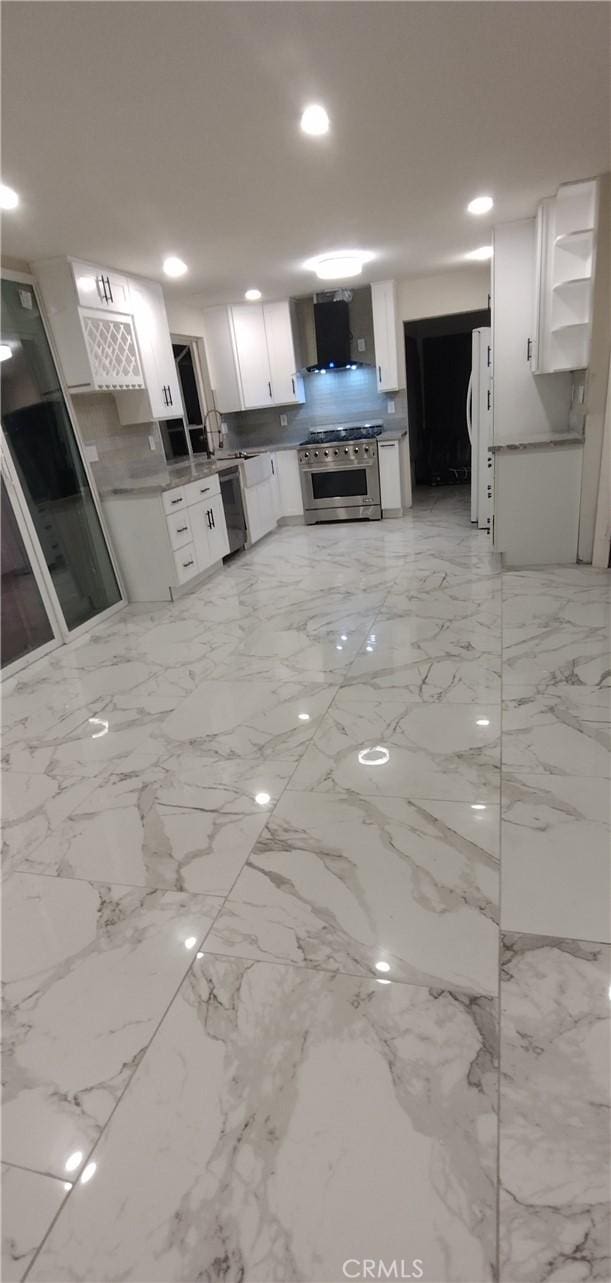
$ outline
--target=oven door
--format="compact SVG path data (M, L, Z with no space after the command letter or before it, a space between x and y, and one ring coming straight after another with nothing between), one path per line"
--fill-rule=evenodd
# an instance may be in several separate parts
M304 508L318 510L359 507L380 504L379 477L377 459L372 459L355 465L347 465L341 462L326 464L322 467L313 466L306 468L302 467L302 485Z

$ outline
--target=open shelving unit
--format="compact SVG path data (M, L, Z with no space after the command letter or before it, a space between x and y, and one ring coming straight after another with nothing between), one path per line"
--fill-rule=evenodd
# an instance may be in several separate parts
M547 368L551 371L573 370L585 368L589 360L591 337L598 191L596 179L561 186L554 201L554 233L551 251L549 288L551 297L548 311L549 323L549 362Z

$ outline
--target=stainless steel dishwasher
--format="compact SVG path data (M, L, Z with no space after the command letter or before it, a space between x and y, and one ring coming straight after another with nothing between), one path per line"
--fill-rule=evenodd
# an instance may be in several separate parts
M234 552L245 547L247 534L246 523L242 498L239 467L224 469L219 474L222 499L229 543L229 555Z

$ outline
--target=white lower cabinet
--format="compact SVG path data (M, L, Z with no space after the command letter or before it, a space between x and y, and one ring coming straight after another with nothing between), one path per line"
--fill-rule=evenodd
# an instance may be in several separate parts
M272 530L277 525L274 482L271 477L253 486L245 488L244 495L247 525L250 545L254 544Z
M281 450L274 456L275 460L278 498L277 518L296 518L303 517L303 502L297 450Z
M171 600L178 590L219 562L230 551L218 474L155 494L130 493L104 496L101 501L119 563L129 601L148 602Z
M402 509L401 484L399 461L399 441L392 442L378 442L378 449L381 503L382 511Z
M221 495L217 494L210 499L199 502L188 510L188 514L192 530L197 564L197 573L201 573L222 559L229 551L229 543Z

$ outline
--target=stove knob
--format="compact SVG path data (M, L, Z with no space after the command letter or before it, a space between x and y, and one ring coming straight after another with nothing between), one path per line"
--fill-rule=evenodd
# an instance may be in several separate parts
M314 457L318 457L319 452L317 451L319 450L315 450L314 453Z
M349 453L349 451L348 447L344 447L344 453L347 454Z
M354 448L354 453L355 455L359 453L359 448L360 447L356 446Z
M368 453L368 446L365 446L364 449L364 453Z
M324 452L325 457L328 457L329 453L329 452L326 448Z
M335 449L334 450L334 455L337 456L339 452L337 448Z
M309 452L307 451L305 451L303 457L305 459L309 458Z

